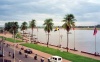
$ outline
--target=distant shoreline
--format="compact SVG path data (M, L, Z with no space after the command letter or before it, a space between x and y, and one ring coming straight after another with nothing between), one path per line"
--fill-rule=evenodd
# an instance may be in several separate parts
M75 30L94 30L94 28L75 28ZM97 30L100 30L100 28L97 28Z
M94 28L75 28L75 30L94 30ZM100 30L100 28L97 28L97 30ZM43 28L37 28L40 29L45 29ZM74 28L70 29L73 30L73 29ZM62 29L64 28L59 28ZM55 29L54 27L53 29Z

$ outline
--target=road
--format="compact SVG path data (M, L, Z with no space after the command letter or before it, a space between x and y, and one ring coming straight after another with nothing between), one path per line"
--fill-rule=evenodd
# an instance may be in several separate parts
M31 58L29 53L28 58L25 58L25 53L23 51L22 55L19 55L18 51L19 53L19 50L17 48L15 52L17 52L15 54L16 62L19 62L19 60L22 60L22 62L40 62L41 57L38 57L38 60L34 60L34 58L33 60L34 54L33 57L32 56ZM8 57L8 52L10 51L12 54L14 52L13 47L6 47L4 44L4 51L5 57ZM12 60L14 60L11 56L10 58ZM13 62L14 62L15 61L13 61ZM46 60L46 62L47 62L47 61Z

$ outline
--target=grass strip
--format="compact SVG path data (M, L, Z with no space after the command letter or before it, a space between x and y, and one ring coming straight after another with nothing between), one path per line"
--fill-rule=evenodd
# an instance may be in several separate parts
M19 40L15 40L12 38L6 38L6 40L14 43L14 42L18 43L19 42L23 42Z
M97 60L90 58L78 55L67 52L64 51L62 52L59 50L47 47L38 45L36 44L32 44L26 43L28 44L21 44L21 45L31 48L44 52L52 55L56 55L60 56L65 59L69 60L73 62L100 62L100 60Z
M14 44L15 40L17 42L15 43L22 42L21 40L17 40L18 39L14 40L13 38L8 38L4 37L6 41L13 42ZM1 39L3 36L0 36Z

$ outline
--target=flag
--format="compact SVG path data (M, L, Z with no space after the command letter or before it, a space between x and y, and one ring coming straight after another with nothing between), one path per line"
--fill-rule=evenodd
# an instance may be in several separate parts
M54 31L58 31L59 29L59 27L56 27Z
M96 35L97 34L97 30L96 27L95 27L93 35Z

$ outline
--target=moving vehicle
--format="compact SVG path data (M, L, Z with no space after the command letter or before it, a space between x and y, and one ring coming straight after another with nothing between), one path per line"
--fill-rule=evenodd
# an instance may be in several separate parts
M28 54L32 54L32 50L31 49L27 49L23 51Z
M62 62L62 57L58 56L53 56L49 58L48 61L49 62Z

